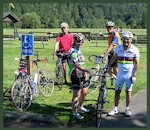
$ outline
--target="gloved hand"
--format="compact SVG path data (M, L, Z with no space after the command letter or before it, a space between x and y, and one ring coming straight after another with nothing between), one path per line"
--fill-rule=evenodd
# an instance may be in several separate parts
M131 78L132 83L135 83L136 82L136 78L137 77L133 76Z
M56 54L56 52L53 52L52 54L53 58L53 60Z

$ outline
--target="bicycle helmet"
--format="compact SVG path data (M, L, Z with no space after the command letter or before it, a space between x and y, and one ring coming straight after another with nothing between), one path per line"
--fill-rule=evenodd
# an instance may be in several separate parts
M132 38L133 36L132 32L128 31L124 31L122 34L122 37Z
M74 36L75 41L83 41L84 39L84 35L81 33L76 33Z
M116 25L112 22L110 21L106 23L106 27L112 26L112 27Z
M67 23L66 22L62 22L60 25L61 28L65 27L69 27Z

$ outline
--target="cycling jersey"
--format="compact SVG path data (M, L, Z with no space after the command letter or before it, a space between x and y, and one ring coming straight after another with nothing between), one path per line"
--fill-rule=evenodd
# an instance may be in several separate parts
M61 34L57 37L56 42L59 42L59 51L66 52L64 51L69 51L72 45L73 41L74 41L73 36L73 35L69 33L65 35L63 34Z
M71 48L68 54L70 58L69 59L69 70L70 68L69 72L69 76L74 76L74 78L80 78L84 76L84 72L82 70L82 74L81 77L78 77L77 75L77 71L79 72L81 70L77 70L77 68L76 69L74 63L77 62L78 62L78 64L84 67L86 67L85 60L84 56L83 55L80 50L74 47L75 48ZM76 71L74 71L75 69Z
M126 90L131 91L132 91L132 83L131 78L133 74L134 70L134 62L135 58L137 61L139 58L139 49L133 45L131 43L131 47L129 48L125 51L123 45L124 44L119 44L121 45L118 45L115 49L114 53L116 53L118 57L118 73L116 81L116 88L114 89L119 90L117 89L122 90L122 88L125 81L126 86Z
M120 44L121 44L121 38L118 32L116 30L115 32L108 34L108 45L110 46L112 43L117 45Z
M121 44L116 47L114 52L118 55L118 69L121 71L131 71L133 69L134 65L134 59L139 59L139 49L133 45L131 43L131 47L126 50L128 51L124 51L124 49L123 44Z

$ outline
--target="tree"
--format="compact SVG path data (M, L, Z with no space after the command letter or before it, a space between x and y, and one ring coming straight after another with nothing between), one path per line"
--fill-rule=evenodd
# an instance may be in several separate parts
M35 13L36 12L30 12L32 13L27 13L23 15L21 20L22 22L22 28L40 28L41 27L40 16Z

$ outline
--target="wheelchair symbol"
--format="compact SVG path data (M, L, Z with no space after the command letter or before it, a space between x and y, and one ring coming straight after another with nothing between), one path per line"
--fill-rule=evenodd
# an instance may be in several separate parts
M25 35L24 40L22 44L23 48L28 49L26 48L31 48L32 46L29 41L29 37Z

